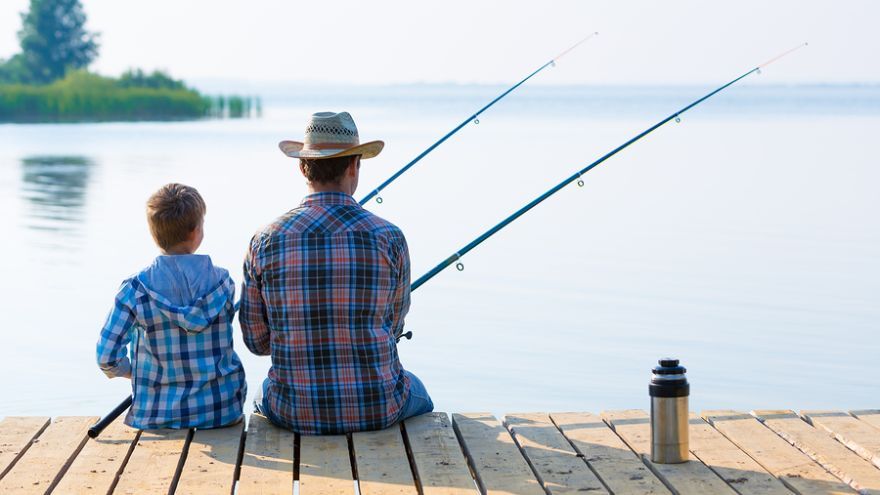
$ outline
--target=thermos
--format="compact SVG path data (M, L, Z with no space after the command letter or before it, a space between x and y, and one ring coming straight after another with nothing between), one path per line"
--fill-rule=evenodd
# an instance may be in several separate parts
M663 464L683 463L689 460L689 444L688 429L689 409L688 405L689 387L686 377L686 369L680 365L678 359L664 358L659 360L659 366L653 368L649 392L651 399L651 462Z

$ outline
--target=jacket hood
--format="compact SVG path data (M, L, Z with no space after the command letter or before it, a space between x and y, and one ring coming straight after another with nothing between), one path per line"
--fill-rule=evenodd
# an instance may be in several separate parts
M153 264L132 279L132 285L138 295L136 312L140 318L144 318L145 312L142 306L151 302L152 318L159 316L190 333L200 332L212 324L220 314L226 311L234 314L234 284L226 270L214 266L209 256L203 255L181 255L163 256L157 257Z

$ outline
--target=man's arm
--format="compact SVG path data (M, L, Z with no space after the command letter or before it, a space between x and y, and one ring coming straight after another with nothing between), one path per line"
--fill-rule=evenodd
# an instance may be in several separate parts
M131 378L131 363L127 354L127 346L130 340L130 332L135 323L135 316L128 303L130 285L126 282L120 290L115 299L114 307L110 312L102 329L96 350L97 360L99 367L109 378L120 377Z
M255 252L256 238L251 241L249 249L245 257L243 272L242 298L239 313L239 320L242 331L244 343L251 352L257 355L269 355L271 350L267 315L261 291L261 282Z
M410 260L407 243L402 233L392 246L392 260L394 260L398 278L392 302L392 314L393 318L392 325L393 334L395 338L399 338L404 332L404 319L409 310L410 305L411 285L411 279Z

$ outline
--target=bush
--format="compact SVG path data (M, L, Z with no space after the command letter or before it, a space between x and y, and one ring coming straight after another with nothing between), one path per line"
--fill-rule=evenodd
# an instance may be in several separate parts
M69 72L65 78L44 86L33 86L18 84L0 86L0 121L29 122L56 122L130 120L171 120L201 118L207 114L211 107L210 102L196 91L177 86L161 87L165 82L158 83L160 87L139 86L131 82L136 78L129 78L125 86L118 80L103 77L84 71ZM154 77L150 85L160 80Z

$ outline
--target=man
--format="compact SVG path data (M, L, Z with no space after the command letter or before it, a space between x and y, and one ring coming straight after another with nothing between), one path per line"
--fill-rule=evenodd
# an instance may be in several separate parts
M298 206L253 236L244 264L244 283L240 319L245 345L257 355L271 355L272 367L254 406L273 423L303 434L336 434L385 428L405 418L432 411L434 406L421 381L403 368L399 360L395 337L401 334L410 302L410 263L406 241L399 228L363 209L352 197L358 185L360 161L377 156L385 145L381 140L360 144L357 129L349 113L314 113L306 129L303 142L283 141L278 145L287 156L299 159L299 168L307 180L309 193Z

